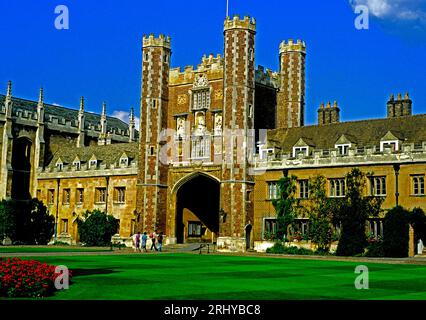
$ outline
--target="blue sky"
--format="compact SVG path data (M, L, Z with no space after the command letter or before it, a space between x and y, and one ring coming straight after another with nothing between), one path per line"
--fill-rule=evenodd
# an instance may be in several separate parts
M108 113L126 117L131 106L139 107L141 67L141 39L144 34L163 33L171 35L173 48L172 63L174 67L198 64L203 54L223 52L223 23L227 1L167 0L104 0L66 1L0 0L0 36L2 40L0 78L0 92L5 93L8 79L14 82L14 96L37 100L39 86L44 86L46 102L77 108L80 96L85 95L88 111L100 112L103 100L107 101ZM337 100L342 110L342 120L351 120L384 117L386 112L386 101L391 93L409 91L413 101L414 113L426 113L426 0L331 0L323 1L301 0L230 0L230 14L250 15L256 18L258 26L256 64L278 70L278 46L283 39L304 39L308 45L307 68L307 88L306 123L316 123L316 110L322 101ZM356 30L354 23L355 18L354 7L361 3L370 7L369 30ZM62 4L69 6L70 30L54 29L55 7Z

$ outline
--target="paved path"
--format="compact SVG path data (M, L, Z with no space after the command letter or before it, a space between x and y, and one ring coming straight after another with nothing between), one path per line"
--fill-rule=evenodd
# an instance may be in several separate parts
M377 258L355 257L320 256L289 255L277 254L271 254L251 252L247 253L233 253L218 252L209 254L214 255L234 256L251 257L284 259L314 260L337 261L368 263L397 264L409 264L426 265L426 256L419 256L412 258ZM89 256L112 255L147 254L169 254L174 253L199 254L199 251L191 251L192 248L172 249L167 249L167 245L162 253L148 251L147 253L136 253L133 249L125 248L120 250L116 249L112 251L108 251L80 252L76 251L72 252L44 252L10 253L0 253L0 258L17 257L36 257L69 256ZM203 256L208 253L203 252Z

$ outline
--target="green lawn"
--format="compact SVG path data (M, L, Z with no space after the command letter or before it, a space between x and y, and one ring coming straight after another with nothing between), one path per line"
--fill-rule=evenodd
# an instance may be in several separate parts
M0 246L0 253L45 253L78 252L93 252L106 251L110 251L110 248L104 247L106 248L90 248L69 246L60 247L62 246Z
M370 271L370 290L356 290L354 286L355 267L361 263L351 262L283 259L264 257L251 257L183 254L135 254L129 255L46 257L38 259L52 264L68 266L75 274L74 281L69 290L57 293L52 299L142 299L146 300L171 299L241 299L256 300L269 299L273 300L284 299L426 299L426 266L422 265L378 264L374 263L366 264Z

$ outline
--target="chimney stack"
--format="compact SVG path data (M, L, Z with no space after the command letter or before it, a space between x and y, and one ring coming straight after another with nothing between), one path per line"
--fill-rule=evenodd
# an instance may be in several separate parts
M394 95L395 94L391 94L389 101L387 103L387 116L388 118L392 118L404 116L411 116L412 114L412 101L409 96L408 91L402 99L402 93L398 93L396 101Z

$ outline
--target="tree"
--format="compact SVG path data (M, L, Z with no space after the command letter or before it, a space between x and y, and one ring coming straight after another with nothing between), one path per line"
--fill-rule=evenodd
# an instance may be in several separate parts
M98 210L94 210L93 212L88 211L82 216L86 219L77 219L78 229L80 237L80 241L84 243L88 246L106 246L111 244L111 238L117 231L119 224L118 219L116 219L112 216L104 213Z
M367 180L367 175L357 168L353 168L346 176L346 197L337 203L336 208L336 219L342 223L342 231L336 254L340 256L353 256L363 254L368 244L365 228L367 219L372 216L377 216L380 212L383 198L363 195Z
M309 217L310 226L309 227L309 236L312 242L317 245L318 249L322 251L329 251L331 245L333 230L333 222L335 206L335 200L327 197L326 188L326 179L322 176L317 176L309 180L310 201L307 210Z
M52 237L54 233L55 223L55 218L49 214L45 205L41 201L37 199L33 199L31 205L30 218L30 223L32 231L34 242L39 245L44 245L48 244Z
M278 199L273 200L273 205L275 208L277 215L277 230L276 235L278 239L283 239L287 232L288 227L293 223L296 216L297 209L298 205L298 201L295 197L296 189L296 182L297 178L294 176L285 176L278 181Z
M4 240L7 236L11 239L15 239L15 221L14 216L13 201L9 200L2 200L0 203L0 242Z
M54 217L50 215L42 202L37 199L31 199L33 200L25 201L3 200L0 204L0 238L9 237L13 243L20 243L30 245L46 245L50 240L54 232Z
M408 257L409 226L410 216L410 212L402 207L398 206L387 212L384 222L384 237L383 241L384 253L386 257Z

